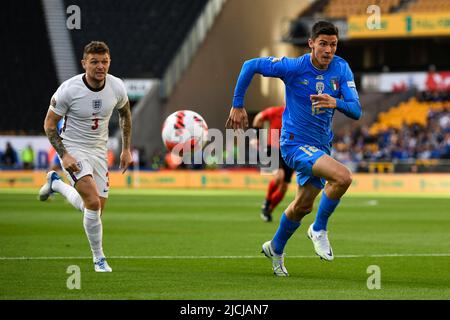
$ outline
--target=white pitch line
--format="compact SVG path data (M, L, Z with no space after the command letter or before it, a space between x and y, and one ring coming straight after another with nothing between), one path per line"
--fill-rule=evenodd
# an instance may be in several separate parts
M109 259L136 259L140 260L163 259L169 260L180 259L178 260L187 259L185 260L194 259L254 259L265 258L262 254L261 256L110 256ZM335 258L373 258L396 257L450 257L450 253L429 253L407 254L394 253L392 254L382 254L360 255L336 255ZM71 260L92 259L92 257L83 256L51 257L23 257L0 257L0 260ZM317 256L287 256L287 258L308 259L313 258L317 258Z

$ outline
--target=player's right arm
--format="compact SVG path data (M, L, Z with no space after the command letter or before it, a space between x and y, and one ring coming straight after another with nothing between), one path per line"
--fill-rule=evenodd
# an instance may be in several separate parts
M243 129L248 126L248 119L247 114L244 108L244 100L245 94L250 84L252 79L255 74L260 74L266 77L274 77L284 79L290 72L294 70L295 63L295 59L267 57L263 58L257 58L246 61L243 65L236 84L232 105L229 117L226 124L226 128Z
M65 169L70 172L77 172L80 170L77 164L77 160L68 153L65 147L59 134L58 126L58 122L62 119L62 116L56 113L51 109L56 107L56 101L53 96L51 103L44 121L44 129L49 141L54 148L57 153L60 157L62 161L61 165Z

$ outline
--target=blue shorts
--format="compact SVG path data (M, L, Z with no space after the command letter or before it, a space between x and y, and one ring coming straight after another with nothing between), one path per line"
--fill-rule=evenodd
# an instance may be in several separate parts
M308 183L310 183L318 189L323 189L327 180L314 176L312 172L312 167L319 158L324 155L330 155L331 147L321 147L321 148L298 142L285 139L280 139L280 147L282 156L286 163L292 168L296 170L297 176L297 185L303 186Z

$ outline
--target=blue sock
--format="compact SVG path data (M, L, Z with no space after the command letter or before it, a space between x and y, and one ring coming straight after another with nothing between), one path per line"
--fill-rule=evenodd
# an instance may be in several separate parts
M315 221L314 220L313 229L314 231L327 230L327 226L328 220L331 215L339 203L341 199L335 200L331 199L326 195L325 191L323 191Z
M283 213L280 220L280 224L277 231L272 239L271 244L273 249L276 254L282 254L285 246L287 242L292 235L300 225L300 222L293 221L288 219L284 213Z

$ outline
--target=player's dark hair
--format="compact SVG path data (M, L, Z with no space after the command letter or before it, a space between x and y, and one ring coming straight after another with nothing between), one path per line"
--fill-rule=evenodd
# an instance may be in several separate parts
M311 39L314 40L321 34L330 35L335 35L339 38L338 32L338 28L333 24L331 22L325 21L317 21L313 26L311 32Z
M109 48L106 44L106 43L99 41L92 41L84 47L83 58L84 60L88 54L106 54L104 53L110 54L110 52Z

